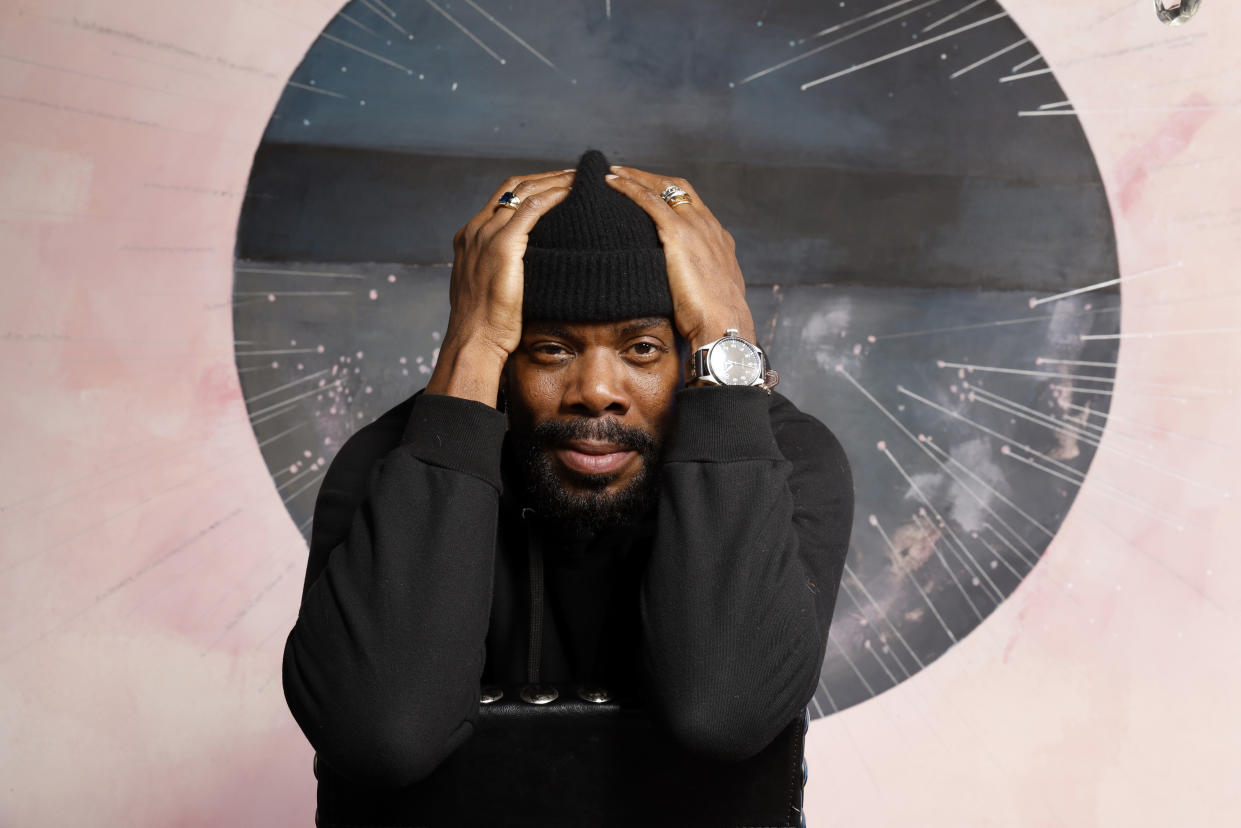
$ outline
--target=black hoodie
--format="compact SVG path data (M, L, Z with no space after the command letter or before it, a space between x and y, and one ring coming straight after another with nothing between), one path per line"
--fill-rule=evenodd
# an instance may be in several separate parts
M284 652L283 683L288 706L313 747L335 770L368 786L403 787L426 776L473 733L483 684L522 685L536 669L545 683L601 685L616 695L637 695L685 748L729 762L755 755L802 712L817 686L854 514L852 479L842 447L829 429L781 396L751 387L684 388L676 394L674 426L664 452L658 505L652 515L626 531L593 538L563 538L525 509L502 413L478 402L418 393L351 437L331 464L316 503L303 602ZM531 621L543 629L531 642Z

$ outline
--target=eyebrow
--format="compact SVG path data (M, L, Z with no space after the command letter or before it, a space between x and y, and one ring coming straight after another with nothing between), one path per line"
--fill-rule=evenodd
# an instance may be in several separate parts
M572 337L568 331L551 324L541 323L534 323L526 326L528 330L534 333L562 339L571 339Z
M661 326L667 322L666 317L648 317L633 321L625 325L620 331L622 335L627 336L642 331Z

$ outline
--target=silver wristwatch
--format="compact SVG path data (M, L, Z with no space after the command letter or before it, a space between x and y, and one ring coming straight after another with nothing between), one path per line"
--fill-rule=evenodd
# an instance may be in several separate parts
M769 391L779 381L776 373L771 370L765 354L758 346L739 336L738 329L727 329L724 336L700 348L692 355L689 365L688 382L699 380L718 385L760 386Z

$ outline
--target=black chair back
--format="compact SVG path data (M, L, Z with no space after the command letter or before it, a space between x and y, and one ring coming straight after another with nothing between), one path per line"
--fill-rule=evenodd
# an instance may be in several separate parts
M349 782L316 757L315 772L319 782L316 824L328 828L363 826L408 826L412 828L584 828L660 828L782 828L803 825L804 741L809 716L793 721L763 752L736 764L707 760L682 750L642 708L584 701L564 693L555 702L539 705L524 703L515 688L496 701L481 707L477 733L427 778L402 790L368 790Z

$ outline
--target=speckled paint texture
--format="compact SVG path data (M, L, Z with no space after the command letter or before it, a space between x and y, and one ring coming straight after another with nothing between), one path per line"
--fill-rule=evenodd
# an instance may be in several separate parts
M316 451L276 481L249 418L264 401L245 402L237 353L246 349L304 347L237 341L233 305L266 298L234 295L234 246L254 154L294 70L340 9L338 3L250 0L204 4L14 0L0 9L0 244L6 258L0 289L0 450L6 473L0 483L0 825L310 825L314 798L310 748L287 712L280 690L280 650L298 606L306 545L278 487L320 461ZM890 689L812 724L807 748L809 825L889 826L1223 825L1236 818L1241 757L1236 631L1241 575L1234 551L1241 527L1236 478L1241 295L1233 274L1241 236L1237 40L1241 11L1225 0L1208 0L1189 25L1159 25L1148 2L1009 1L1002 6L1043 57L1020 71L1050 67L1081 123L1108 194L1122 279L1115 392L1090 470L1042 559L984 621L924 669ZM852 330L829 369L882 347L882 328ZM493 60L447 21L435 34L464 61ZM927 555L939 532L933 523L915 520L900 541L911 555ZM436 347L429 337L410 342L405 367L413 375ZM1034 51L994 59L996 82ZM492 26L486 42L526 54ZM1013 106L1025 129L1062 116L1022 114ZM970 379L931 362L925 370L953 382ZM977 18L969 12L926 33L927 38ZM888 450L909 450L895 431L882 437ZM387 271L365 288L385 297ZM598 1L622 21L625 3ZM877 530L864 520L854 528L859 539ZM831 80L797 94L831 93ZM945 2L941 17L970 4ZM464 18L470 3L444 8ZM888 462L874 446L867 463Z

